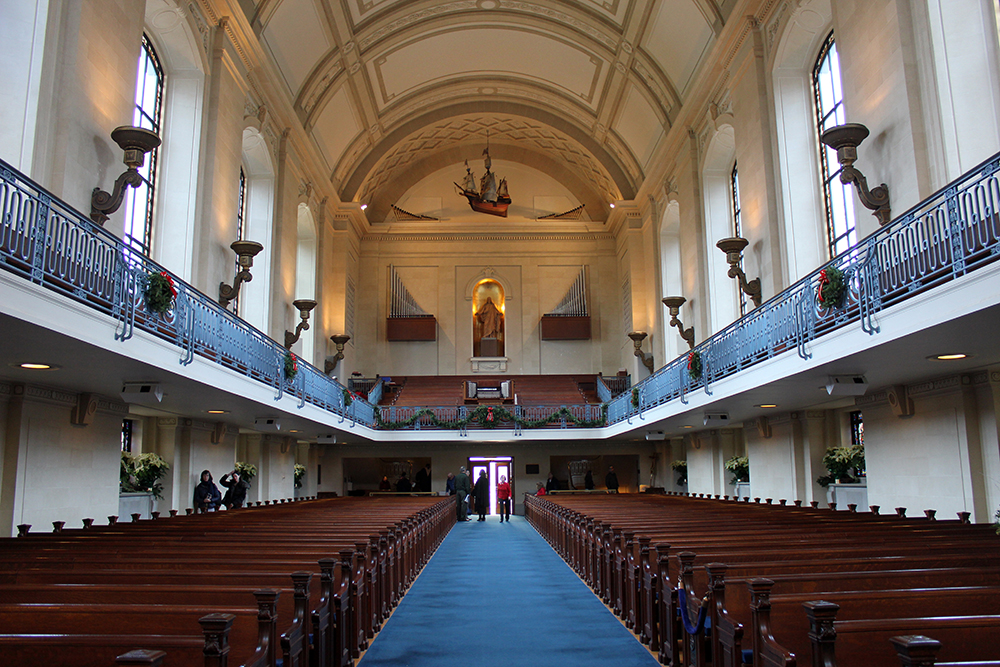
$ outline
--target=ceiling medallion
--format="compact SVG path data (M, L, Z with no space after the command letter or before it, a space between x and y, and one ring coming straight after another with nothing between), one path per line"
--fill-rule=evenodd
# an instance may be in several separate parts
M483 152L486 173L482 176L477 189L475 178L471 171L467 159L465 162L466 174L461 185L454 183L459 189L459 194L466 197L472 210L501 217L507 217L507 210L512 201L508 193L506 179L501 178L498 182L495 174L491 172L491 161L488 142L489 136L487 131L487 146Z
M481 9L489 10L496 9L500 4L498 0L479 0L476 5Z

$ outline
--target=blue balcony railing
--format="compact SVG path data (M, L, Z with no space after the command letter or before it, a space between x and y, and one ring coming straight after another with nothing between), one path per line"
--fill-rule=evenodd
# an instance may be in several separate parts
M710 395L715 382L793 349L804 359L811 358L810 345L822 336L845 327L858 325L871 336L879 332L878 314L887 308L988 265L1000 258L1000 179L1000 153L884 226L832 261L789 287L739 320L701 343L689 354L677 358L609 403L608 414L609 425L656 406L677 400L685 404L691 391L702 390ZM841 272L847 288L841 307L831 307L818 299L822 272L831 267ZM695 356L700 360L701 374L693 373L691 367Z
M147 257L126 246L122 241L61 201L4 162L0 160L0 268L103 313L117 321L115 339L126 343L137 329L173 344L179 351L178 363L188 366L196 357L215 363L273 388L276 401L286 394L297 396L299 409L309 403L351 422L374 426L373 406L360 399L345 407L344 387L308 363L298 360L298 371L291 380L286 377L284 366L286 349ZM152 274L167 276L176 292L172 307L161 315L146 308L145 289Z

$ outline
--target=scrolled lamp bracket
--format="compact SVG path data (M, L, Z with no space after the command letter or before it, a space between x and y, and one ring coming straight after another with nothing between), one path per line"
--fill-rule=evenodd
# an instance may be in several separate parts
M822 143L837 151L838 161L842 168L840 178L843 184L854 184L858 192L859 198L864 206L873 212L880 225L887 225L891 219L890 200L888 186L884 183L872 189L868 188L867 181L863 174L852 165L857 159L857 148L869 135L869 129L862 124L850 123L827 129L821 136Z
M116 180L111 194L95 186L92 192L92 206L90 217L95 223L103 226L110 216L120 208L128 186L137 187L143 183L143 177L137 170L143 166L145 154L150 152L160 145L161 140L157 134L144 128L129 126L121 126L112 131L111 137L124 151L123 163L128 167Z
M340 361L344 358L344 349L346 344L350 341L351 337L345 334L338 334L330 337L330 339L335 345L337 352L335 356L329 357L325 360L324 370L326 375L332 374Z
M310 312L316 307L317 303L315 300L305 299L293 300L293 305L299 312L300 320L294 332L285 331L284 343L286 349L290 350L293 344L300 339L301 332L310 328L308 321L310 316Z
M693 326L685 329L682 322L678 317L680 307L686 302L686 298L682 296L671 296L662 298L663 304L668 308L671 316L669 326L677 327L680 337L688 343L690 349L695 348L695 331Z
M729 266L728 277L737 279L740 289L747 295L751 297L755 307L760 306L762 298L761 293L761 283L759 277L749 282L740 265L743 249L748 245L749 240L739 237L723 238L717 242L716 246L726 254Z
M633 342L634 346L634 356L640 359L643 364L651 373L654 372L654 359L652 354L648 354L641 350L642 341L649 335L643 331L634 331L627 334Z
M243 282L250 282L253 277L250 271L253 264L253 258L264 249L261 244L253 241L239 240L232 243L230 247L237 254L239 269L234 279L233 286L220 282L218 303L226 308L232 300L236 298Z

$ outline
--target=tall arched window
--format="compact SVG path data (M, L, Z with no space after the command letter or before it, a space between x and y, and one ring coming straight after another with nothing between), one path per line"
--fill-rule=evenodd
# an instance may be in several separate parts
M157 165L159 156L159 147L150 153L139 173L142 178L142 185L127 190L124 229L124 240L127 245L145 254L150 254ZM162 137L161 119L164 79L162 67L148 37L144 33L139 57L133 125L153 131Z
M739 190L738 171L738 164L734 163L730 179L730 188L732 200L733 214L733 237L742 237L741 230L741 210ZM737 283L736 287L739 298L740 316L746 315L746 295Z
M841 168L837 160L836 151L820 143L819 149L827 228L829 255L833 257L847 250L857 243L856 224L850 185L842 184L839 179ZM832 31L820 51L813 72L813 86L817 125L817 139L826 129L846 123L839 60Z

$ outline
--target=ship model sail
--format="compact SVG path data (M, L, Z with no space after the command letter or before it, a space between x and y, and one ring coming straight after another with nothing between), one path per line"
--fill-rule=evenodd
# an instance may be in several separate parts
M491 159L489 153L489 145L483 151L486 172L482 177L477 187L476 180L469 167L467 159L465 163L466 173L462 184L455 183L460 195L466 197L472 210L502 217L507 217L507 210L512 201L509 195L506 180L502 178L498 180L496 176L491 170Z

